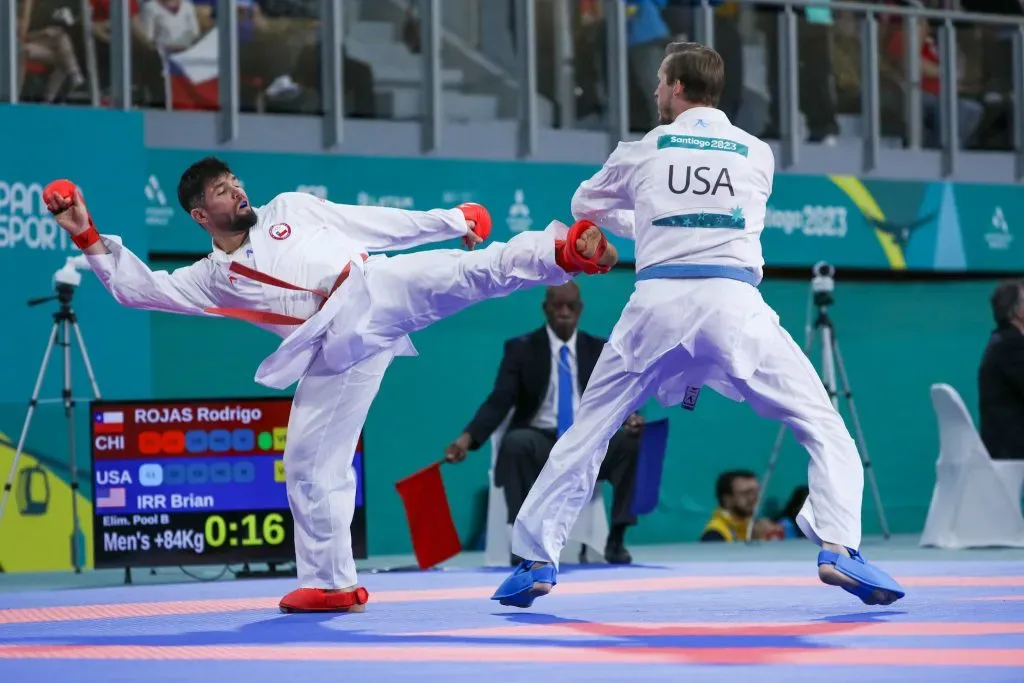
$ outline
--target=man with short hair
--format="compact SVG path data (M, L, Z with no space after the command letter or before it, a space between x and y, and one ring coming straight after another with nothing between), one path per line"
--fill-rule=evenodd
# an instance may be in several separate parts
M758 490L758 482L754 473L744 470L733 470L722 473L716 480L716 498L718 505L700 537L700 541L722 541L729 542L745 539L757 500Z
M996 326L992 333L983 355L978 374L980 434L987 451L992 459L1024 459L1024 280L1012 280L999 284L992 293L990 303Z
M705 527L699 540L703 542L734 542L746 540L749 529L752 539L782 538L782 528L771 520L763 518L753 523L753 516L759 492L759 483L754 473L747 470L731 470L720 474L716 481L716 497L718 505Z
M120 304L139 309L245 319L284 338L280 345L257 369L256 382L280 390L298 381L290 413L284 459L287 495L294 520L298 588L281 599L280 608L287 612L361 612L370 595L358 584L350 534L357 482L352 462L362 428L387 368L395 357L417 355L408 335L484 299L506 296L526 287L566 283L576 272L608 272L617 255L599 228L583 223L568 230L555 220L545 231L530 231L471 254L451 248L390 257L370 254L459 238L471 249L488 237L491 217L478 203L428 211L334 204L305 193L285 192L256 209L227 163L212 157L198 161L184 172L177 187L180 205L212 237L212 254L192 265L171 272L153 272L115 236L99 235L78 188L68 180L54 181L43 192L47 207L87 257L98 279Z
M612 434L631 411L655 394L662 404L695 408L700 388L705 385L734 400L747 401L760 416L783 422L810 454L808 498L797 519L803 531L822 548L817 560L820 581L843 588L870 605L888 605L905 595L899 584L860 555L863 470L856 446L809 360L758 292L764 261L759 243L774 176L774 155L769 145L734 126L717 107L725 79L721 56L708 46L692 43L670 46L660 68L656 96L661 124L640 141L620 143L598 173L579 187L571 203L574 216L636 241L637 285L601 355L572 426L557 443L512 528L512 553L525 559L491 596L502 604L526 608L556 585L558 560L569 531L593 491L596 475Z

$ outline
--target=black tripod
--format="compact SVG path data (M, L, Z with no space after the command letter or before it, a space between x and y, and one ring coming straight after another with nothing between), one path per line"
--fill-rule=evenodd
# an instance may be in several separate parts
M79 556L78 538L81 534L77 507L78 477L75 453L74 411L75 399L72 394L72 368L71 357L72 329L79 347L95 398L101 397L76 316L71 306L75 286L62 281L59 272L55 296L34 299L27 301L30 307L54 300L59 301L59 310L53 314L54 324L42 361L12 465L0 499L0 520L2 520L4 510L13 485L26 438L36 406L40 403L63 402L65 410L69 442L69 467L72 504L71 560L76 573L80 573L85 559ZM63 387L61 399L38 400L39 394L53 347L56 343L63 347Z
M813 278L811 284L813 306L817 308L817 314L812 327L811 320L812 311L809 307L805 335L804 353L809 355L815 331L820 335L822 368L821 379L834 407L839 410L836 370L842 385L842 394L847 402L854 430L854 437L874 499L884 537L888 539L890 535L879 491L874 474L846 370L835 334L834 324L827 311L834 302L832 293L834 289L834 268L828 263L820 262L812 268ZM753 512L752 520L756 520L759 512L786 433L786 427L781 425L761 484L758 499ZM748 527L746 540L750 542L753 528L753 522Z

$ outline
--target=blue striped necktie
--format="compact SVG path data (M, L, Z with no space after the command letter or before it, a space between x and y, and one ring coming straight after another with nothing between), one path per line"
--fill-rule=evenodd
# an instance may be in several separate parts
M558 438L567 431L573 422L573 397L572 374L569 355L570 351L569 347L563 344L559 352L558 375L557 433Z

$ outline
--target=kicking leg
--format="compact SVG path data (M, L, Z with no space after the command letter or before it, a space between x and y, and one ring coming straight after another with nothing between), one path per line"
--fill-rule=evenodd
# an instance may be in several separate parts
M283 612L363 612L369 596L365 589L358 586L350 529L354 511L357 482L352 462L362 428L392 356L391 352L384 352L359 363L341 374L332 374L326 367L322 356L318 355L307 374L298 385L291 409L284 460L289 504L294 516L296 560L299 588L281 599L280 607Z
M592 497L600 469L612 437L632 411L649 397L655 388L661 365L654 366L645 374L628 373L623 360L611 345L606 344L583 395L573 425L555 444L544 467L521 508L512 531L512 554L524 559L491 597L504 605L528 608L535 598L549 592L556 583L559 556L582 509Z
M368 269L367 280L372 292L372 315L366 331L370 335L394 339L421 329L485 299L504 297L523 289L542 285L555 286L567 283L576 273L597 268L603 271L615 263L617 256L600 229L584 221L568 229L554 221L545 231L532 231L519 234L506 243L494 243L486 248L468 252L460 250L434 250L396 256L383 261Z
M857 448L841 416L835 409L816 371L802 350L785 330L774 321L766 322L768 326L758 333L765 335L765 348L758 371L747 381L734 380L735 386L758 415L784 423L810 456L808 479L809 495L796 520L807 537L823 548L818 557L818 576L824 583L841 587L871 605L887 605L906 595L898 583L878 568L868 563L858 551L861 540L861 505L863 490L863 468Z

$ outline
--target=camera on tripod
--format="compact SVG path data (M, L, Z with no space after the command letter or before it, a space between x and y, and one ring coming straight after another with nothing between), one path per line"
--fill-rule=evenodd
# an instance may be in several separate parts
M813 295L814 304L820 308L830 306L834 300L832 294L835 285L834 278L835 270L833 266L827 262L823 261L818 261L812 268L812 275L811 288Z
M88 269L89 265L85 255L73 257L68 257L63 267L54 273L53 282L59 302L64 305L70 305L75 288L81 284L82 277L79 268Z
M76 400L72 392L72 346L76 340L95 400L99 400L101 396L72 303L76 288L81 284L82 277L78 270L91 269L85 254L67 258L64 265L52 275L52 283L57 294L27 301L29 306L36 306L49 301L57 300L60 308L52 314L54 323L43 357L15 453L0 499L0 522L9 496L14 487L15 476L19 476L19 463L33 416L40 403L58 402L63 403L68 435L69 484L72 494L71 506L72 526L71 543L71 563L76 573L80 573L85 559L80 545L83 538L78 515L78 477L74 422L74 411ZM60 348L63 359L63 386L60 399L40 399L39 395L54 347ZM22 514L30 510L39 515L49 498L48 486L43 503L31 500L31 474L23 479L25 490Z
M60 287L61 285L73 287L80 285L82 277L78 269L88 269L89 265L88 260L83 256L67 257L65 265L53 274L53 281L56 287Z
M841 352L835 334L835 326L829 315L828 308L833 302L835 268L827 261L819 261L812 266L812 276L808 300L803 351L809 355L816 336L820 342L821 356L821 376L822 384L834 408L838 411L840 395L846 399L853 428L853 435L876 506L884 537L888 539L890 534L874 472L871 466L866 444ZM752 516L755 520L759 512L781 449L786 430L781 424L770 456L767 468L761 482L759 495ZM749 525L746 536L747 543L752 539L753 525ZM818 310L815 316L814 307Z
M28 306L35 306L56 299L66 309L71 304L75 288L81 284L82 277L79 271L90 269L87 258L83 255L68 257L62 267L53 274L52 283L56 292L56 296L29 299Z

